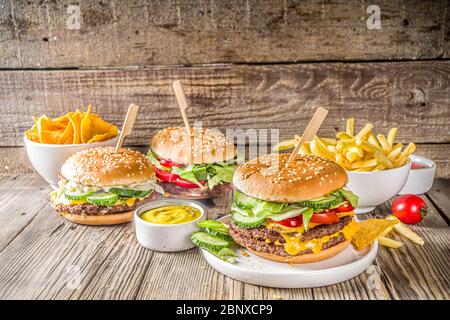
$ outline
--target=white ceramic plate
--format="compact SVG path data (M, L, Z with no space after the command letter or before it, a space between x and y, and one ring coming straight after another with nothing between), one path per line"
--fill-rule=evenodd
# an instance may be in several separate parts
M238 255L236 264L231 264L222 260L205 250L201 250L204 257L209 264L219 272L231 278L248 283L269 287L282 288L306 288L317 287L335 284L352 278L358 275L367 269L372 263L376 256L378 249L378 244L376 240L369 248L359 251L355 250L351 245L334 257L318 262L296 265L274 262L257 256L245 249L237 250ZM219 220L223 222L228 223L231 217L227 216ZM241 251L245 253L247 256L243 256Z

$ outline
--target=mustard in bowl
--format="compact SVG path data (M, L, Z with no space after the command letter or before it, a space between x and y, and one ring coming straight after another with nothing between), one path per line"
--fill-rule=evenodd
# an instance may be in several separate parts
M191 234L200 230L196 222L206 219L206 211L201 205L193 201L178 199L168 199L153 202L137 208L134 215L134 220L136 236L139 243L146 248L157 251L170 252L181 251L193 248L195 246L190 239Z

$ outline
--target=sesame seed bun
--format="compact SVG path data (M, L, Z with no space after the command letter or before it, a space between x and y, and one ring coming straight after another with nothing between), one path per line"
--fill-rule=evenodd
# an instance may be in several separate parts
M291 154L284 153L265 155L250 161L238 167L234 174L233 179L234 186L243 193L256 198L268 201L293 203L311 199L326 195L344 186L348 180L345 170L336 163L326 159L314 156L298 155L292 163L286 162Z
M295 264L308 263L316 262L324 260L332 257L343 251L351 242L351 240L346 240L339 243L329 248L322 250L318 253L300 254L301 255L289 256L287 257L274 254L271 254L263 252L256 251L246 248L254 254L266 259L278 262Z
M202 164L224 162L233 159L236 155L236 149L234 145L228 142L223 134L216 130L201 128L192 128L193 134L189 137L184 127L171 127L158 131L153 137L150 146L152 151L159 157L178 163L187 165L194 164Z
M83 150L72 155L64 164L61 169L61 174L65 179L82 185L103 187L120 186L143 182L156 179L153 167L147 157L139 152L124 148L120 148L116 154L114 147L97 147Z

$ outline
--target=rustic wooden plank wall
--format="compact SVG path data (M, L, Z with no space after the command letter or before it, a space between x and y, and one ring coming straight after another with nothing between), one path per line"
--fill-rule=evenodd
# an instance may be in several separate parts
M202 1L198 0L156 1L19 1L5 0L0 13L0 172L17 173L31 171L22 151L22 132L32 124L31 116L44 113L54 116L90 103L110 121L120 124L129 103L134 102L142 107L134 134L126 142L145 151L150 136L158 129L181 123L170 86L171 80L184 79L188 97L192 105L191 118L203 120L203 125L221 128L235 128L280 129L280 139L287 138L302 130L315 107L319 105L330 109L330 114L320 134L331 135L345 124L345 117L354 116L360 125L368 119L383 133L393 126L399 126L399 140L403 142L416 141L420 153L438 160L438 176L450 177L450 22L449 1L379 1L382 29L370 30L366 27L368 1L236 1ZM82 20L80 30L67 29L67 5L80 5Z

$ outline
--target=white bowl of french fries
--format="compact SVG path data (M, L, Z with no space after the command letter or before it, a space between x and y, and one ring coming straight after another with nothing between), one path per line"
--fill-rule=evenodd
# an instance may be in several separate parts
M416 149L415 143L409 143L404 149L402 143L395 143L395 139L398 129L393 127L386 136L382 134L374 135L372 123L367 123L359 132L355 134L354 118L348 118L345 131L337 132L336 138L327 138L315 136L313 140L304 143L300 149L300 153L319 156L335 161L345 169L349 177L348 188L360 197L356 213L366 213L371 211L378 205L397 195L406 183L411 167L409 157ZM293 139L283 141L274 148L279 151L292 148L301 137L296 135Z

